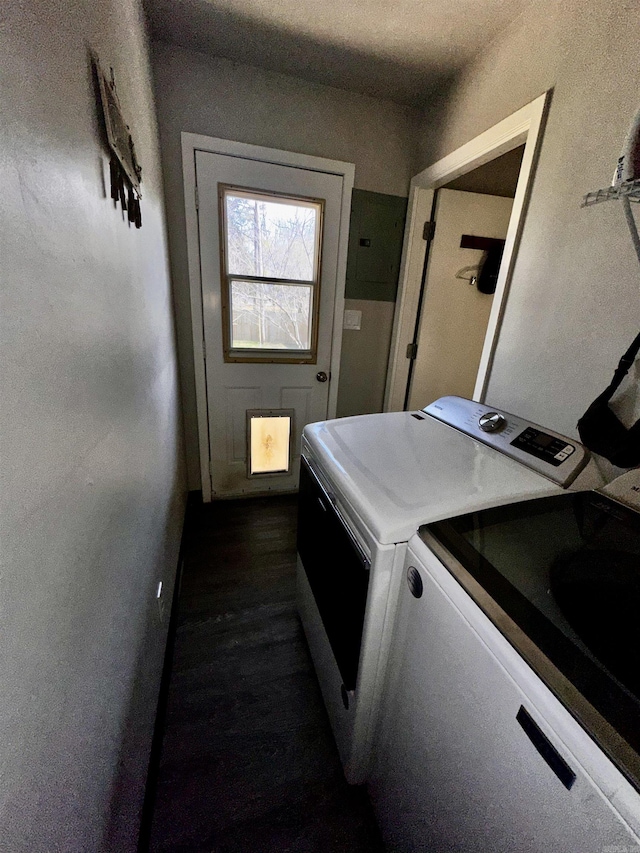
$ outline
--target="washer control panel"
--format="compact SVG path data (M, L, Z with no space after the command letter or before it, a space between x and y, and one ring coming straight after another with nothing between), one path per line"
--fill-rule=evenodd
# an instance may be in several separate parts
M529 426L512 441L511 445L520 449L556 467L573 454L576 449L575 444L568 443L568 439L560 438L536 428Z
M451 426L511 457L562 486L568 486L589 461L589 452L584 446L572 439L506 412L499 411L487 405L454 396L449 396L438 399L421 411Z

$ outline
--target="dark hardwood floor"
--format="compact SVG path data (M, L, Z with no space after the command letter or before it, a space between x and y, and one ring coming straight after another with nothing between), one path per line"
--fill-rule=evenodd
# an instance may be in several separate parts
M177 614L177 629L163 744L157 782L150 848L153 853L172 851L204 851L216 853L374 853L383 849L364 789L349 787L345 781L295 607L295 552L296 496L192 505L185 548L185 566Z

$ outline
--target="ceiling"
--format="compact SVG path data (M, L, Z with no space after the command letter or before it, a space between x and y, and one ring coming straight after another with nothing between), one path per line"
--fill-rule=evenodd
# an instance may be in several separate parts
M321 83L389 99L407 105L420 106L429 94L445 85L483 46L518 16L527 0L214 0L144 0L153 37L214 55Z
M445 185L444 188L514 198L525 146L522 145L514 149L460 177Z

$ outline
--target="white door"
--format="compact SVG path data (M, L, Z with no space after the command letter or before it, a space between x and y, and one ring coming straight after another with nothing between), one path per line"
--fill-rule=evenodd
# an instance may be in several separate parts
M466 279L456 277L457 272L471 278L473 270L464 270L479 263L483 255L482 250L461 248L461 235L505 239L514 202L512 198L452 190L440 189L437 197L435 217L435 234L431 246L417 340L417 355L412 371L408 409L420 409L447 393L469 398L473 395L494 295L482 293Z
M307 423L327 419L335 302L336 298L344 176L236 156L197 151L195 160L197 191L211 481L213 497L294 490L298 483L301 428Z

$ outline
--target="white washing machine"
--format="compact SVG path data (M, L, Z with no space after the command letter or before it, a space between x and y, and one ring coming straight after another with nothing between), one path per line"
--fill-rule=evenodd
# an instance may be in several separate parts
M444 397L420 411L352 417L308 425L303 431L298 538L298 607L348 782L359 783L367 779L372 739L379 708L397 598L408 541L421 525L475 510L561 493L565 488L584 489L600 486L604 477L586 449L576 441L490 406L456 397Z
M422 527L409 541L368 785L388 853L477 853L516 853L640 851L640 619L640 472L634 471L599 491L568 492L473 512Z

